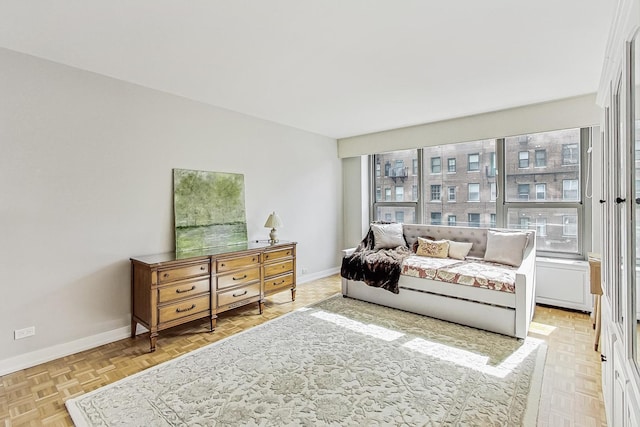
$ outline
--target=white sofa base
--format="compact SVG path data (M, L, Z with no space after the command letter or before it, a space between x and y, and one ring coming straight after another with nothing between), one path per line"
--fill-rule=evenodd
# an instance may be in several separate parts
M402 283L407 276L402 276L400 280L400 294L393 294L386 290L369 286L362 282L343 279L342 287L344 296L402 310L474 327L510 336L515 336L515 308L487 304L409 288ZM439 286L440 283L424 279L418 279L422 282L431 282ZM449 286L460 287L460 285L444 284ZM474 290L483 290L476 287Z

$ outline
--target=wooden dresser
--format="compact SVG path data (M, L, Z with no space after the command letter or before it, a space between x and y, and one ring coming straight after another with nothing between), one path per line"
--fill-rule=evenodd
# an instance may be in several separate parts
M206 249L201 251L184 254L169 253L131 258L131 290L132 312L131 337L135 337L138 323L150 330L150 349L154 352L159 331L198 319L210 318L210 331L215 330L217 314L247 304L258 303L259 312L264 311L264 297L278 292L290 290L295 301L296 277L296 243L280 241L274 244L253 241L246 244Z

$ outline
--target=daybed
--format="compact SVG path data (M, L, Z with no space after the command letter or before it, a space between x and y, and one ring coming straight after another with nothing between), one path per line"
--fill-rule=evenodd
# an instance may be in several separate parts
M519 231L468 227L403 224L401 230L406 244L382 249L375 247L375 235L371 229L358 248L343 250L342 283L342 292L344 296L384 305L519 338L526 338L535 307L535 232L531 230ZM462 259L438 258L416 255L415 244L419 237L428 239L419 242L448 241L473 243L470 250ZM513 265L502 264L503 259L513 258L514 252L513 246L503 236L519 235L522 243L521 263L505 261ZM388 265L397 262L396 268L381 270L389 273L390 280L380 280L380 264ZM362 264L363 253L377 261ZM488 242L491 255L488 259L495 262L488 262L485 256ZM377 280L371 279L372 271L377 276ZM392 278L399 272L399 279ZM363 280L374 286L366 285ZM360 260L361 264L353 263Z

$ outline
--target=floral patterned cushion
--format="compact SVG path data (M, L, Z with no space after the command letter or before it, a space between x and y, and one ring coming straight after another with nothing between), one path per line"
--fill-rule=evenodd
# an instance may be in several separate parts
M418 237L418 247L416 251L416 255L437 258L447 258L449 250L449 243L447 240L435 241Z
M515 275L517 268L511 266L479 260L471 260L463 261L452 259L447 259L412 256L408 256L403 262L401 274L409 276L424 278L445 282L483 288L511 293L515 293Z

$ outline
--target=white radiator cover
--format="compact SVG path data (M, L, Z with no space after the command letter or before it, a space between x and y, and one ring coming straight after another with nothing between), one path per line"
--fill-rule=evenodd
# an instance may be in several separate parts
M544 304L588 312L592 312L593 304L593 298L590 293L589 274L589 266L587 261L567 260L537 257L536 262L536 303Z

